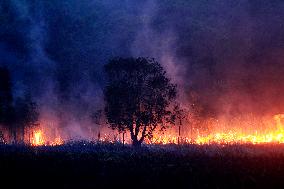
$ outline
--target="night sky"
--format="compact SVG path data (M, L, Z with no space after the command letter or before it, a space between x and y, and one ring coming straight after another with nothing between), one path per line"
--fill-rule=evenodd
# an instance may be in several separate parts
M179 99L185 107L192 103L201 108L200 115L205 117L232 116L250 113L261 115L280 113L284 113L284 2L279 0L268 1L264 0L220 0L216 1L198 0L150 0L146 1L122 0L86 0L82 1L76 0L61 1L55 0L1 0L0 5L0 66L7 66L12 73L13 81L14 96L21 96L25 91L29 91L40 106L42 114L54 117L67 125L71 121L80 127L88 118L91 112L102 107L103 98L102 93L104 82L103 66L109 59L119 56L124 57L137 56L152 57L158 60L166 70L174 82L178 84L180 95Z

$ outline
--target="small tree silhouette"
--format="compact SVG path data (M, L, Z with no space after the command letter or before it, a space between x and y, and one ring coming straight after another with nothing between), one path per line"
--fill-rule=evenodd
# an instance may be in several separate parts
M176 99L176 86L171 83L164 70L158 62L153 59L143 58L116 58L109 61L109 62L105 67L107 78L107 84L104 92L105 98L105 111L107 120L112 129L116 129L121 132L124 131L129 131L134 146L140 146L146 137L152 135L156 128L166 122L169 123L173 123L173 113L170 109L170 104Z

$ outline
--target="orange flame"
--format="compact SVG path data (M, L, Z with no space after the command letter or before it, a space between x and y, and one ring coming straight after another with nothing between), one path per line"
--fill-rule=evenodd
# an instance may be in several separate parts
M169 144L188 143L201 145L206 144L254 144L277 143L284 143L284 126L281 121L284 120L284 114L278 114L273 116L273 120L268 121L264 122L265 128L254 128L259 126L257 119L255 121L253 129L259 129L252 132L246 131L245 125L241 124L246 121L239 123L230 123L226 129L221 129L217 127L222 127L224 123L218 123L213 131L201 134L200 129L196 129L196 134L193 136L187 137L189 136L177 136L177 133L168 132L168 134L164 135L156 134L151 140L146 138L145 143L148 144ZM231 124L235 124L235 127L233 128ZM210 126L210 122L207 126Z
M143 141L147 144L196 144L200 145L207 144L253 144L276 143L284 143L284 125L282 122L284 119L284 114L278 114L273 116L273 118L263 118L263 120L252 119L252 118L236 120L232 120L228 123L218 120L205 122L207 126L215 129L210 130L210 129L205 132L201 129L194 129L194 134L183 134L182 136L178 136L177 132L171 131L165 131L166 134L156 133L151 139L147 138ZM35 146L46 145L60 145L64 143L60 136L53 137L48 137L47 131L43 128L34 131L31 139L31 145ZM110 135L106 134L98 140L101 142L122 142L122 139L117 139ZM131 143L131 140L126 136L125 143ZM245 128L250 124L252 130ZM228 125L225 129L224 125ZM189 128L187 126L187 131ZM186 130L186 124L185 127Z
M33 135L31 139L31 144L32 146L36 146L51 145L49 146L62 145L63 143L63 139L62 141L61 137L57 137L52 141L47 140L43 131L41 130L37 130L33 132Z
M44 144L44 139L43 134L41 130L36 130L38 131L34 131L33 137L31 141L32 145L35 146L39 146Z
M273 143L284 143L284 132L283 125L280 121L284 118L284 114L278 114L273 116L275 123L276 127L273 128L275 129L271 129L266 132L259 132L255 131L255 132L251 134L247 134L242 132L233 131L223 132L218 132L210 134L206 136L197 135L196 142L198 144L209 144L213 143L222 144L228 144L237 143L241 144L248 143L254 144Z

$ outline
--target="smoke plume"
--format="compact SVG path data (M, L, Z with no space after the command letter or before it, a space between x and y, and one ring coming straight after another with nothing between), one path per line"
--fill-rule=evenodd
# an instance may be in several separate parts
M251 113L259 116L284 112L284 97L281 93L284 89L284 68L283 64L284 56L284 27L283 23L284 13L284 3L280 1L269 2L264 0L257 1L243 0L238 1L230 0L226 1L184 0L171 1L155 0L136 1L124 0L119 1L109 0L102 1L92 0L79 1L75 0L66 1L4 0L0 2L0 66L7 66L13 75L14 97L21 96L25 91L29 91L40 106L41 120L49 120L49 124L60 128L67 138L88 138L92 137L89 131L93 125L90 119L90 115L103 107L103 101L102 90L104 86L104 76L102 67L109 59L119 56L127 57L132 56L139 56L152 57L158 60L167 71L173 82L177 83L179 90L179 99L184 106L198 106L200 117L228 117Z

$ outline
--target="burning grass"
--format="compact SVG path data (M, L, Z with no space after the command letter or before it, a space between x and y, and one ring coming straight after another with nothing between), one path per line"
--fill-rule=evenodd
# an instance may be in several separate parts
M183 126L184 131L191 130L191 132L185 132L182 136L178 136L176 132L171 131L164 135L162 134L155 134L151 140L146 140L146 144L177 144L179 143L205 145L203 144L272 144L280 144L284 143L284 126L283 124L284 114L277 114L273 116L266 116L257 118L251 115L241 117L237 117L229 119L225 117L220 119L213 119L213 118L204 121L203 126L200 122L199 128L193 128L193 126Z
M196 125L192 124L177 125L164 131L157 130L151 138L145 138L144 143L148 145L187 144L205 145L206 144L234 145L241 144L284 144L284 114L278 114L271 116L272 115L257 118L251 115L247 115L243 117L227 118L204 120ZM8 144L21 142L33 146L55 146L62 145L73 139L61 129L55 121L44 119L35 127L27 127L23 136L19 133L21 137L16 140L10 140L14 137L9 136L9 132L5 130L2 142ZM88 141L104 143L120 143L131 144L131 141L129 132L121 133L110 129L106 126L96 130L88 129L88 133L89 134L77 137L80 139L84 139ZM87 125L86 127L95 128L92 126ZM179 128L181 131L181 135L179 135Z
M200 124L199 128L195 128L191 125L184 125L182 129L183 130L183 134L179 136L178 131L171 129L163 133L157 131L152 138L146 138L144 142L146 144L195 144L199 145L210 144L269 144L280 144L284 143L284 126L283 124L284 114L277 114L277 115L258 118L251 116L242 117L231 119L224 118L219 120L215 119L204 121L205 124ZM58 131L58 129L54 128L47 130L46 124L42 123L39 128L34 129L32 132L32 137L28 140L32 146L55 146L64 144L64 142ZM95 139L89 139L89 141L95 141L115 143L118 142L123 143L124 135L122 138L122 133L117 133L112 135L109 133L101 133L102 137ZM125 138L125 143L131 144L131 138L126 133Z
M247 119L237 120L233 120L226 124L232 127L231 130L227 130L228 127L223 127L225 122L217 120L215 123L211 121L211 125L215 126L219 130L211 130L208 134L197 131L195 136L187 137L178 137L176 133L164 134L156 134L152 139L145 139L143 149L158 151L164 150L168 152L173 149L174 153L179 154L180 152L188 154L200 154L201 156L208 155L213 156L217 155L242 156L266 156L270 154L284 156L284 126L283 124L284 114L278 114L273 116L273 119L265 118L262 120L256 120L249 117ZM80 153L93 153L105 146L109 148L109 145L113 145L112 149L123 146L122 144L121 137L116 137L113 139L111 135L105 135L98 140L81 141L63 141L59 135L54 135L57 137L50 137L45 130L45 126L32 131L31 146L35 147L35 149L58 150L65 152L67 151L70 153L79 150ZM260 132L254 131L247 132L249 129L243 129L244 127L248 127L251 124L255 129L257 124L260 128ZM127 148L122 149L126 149L130 147L131 141L129 138L126 142ZM82 147L83 151L77 148Z

